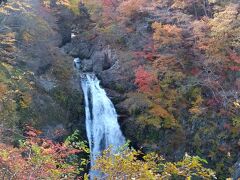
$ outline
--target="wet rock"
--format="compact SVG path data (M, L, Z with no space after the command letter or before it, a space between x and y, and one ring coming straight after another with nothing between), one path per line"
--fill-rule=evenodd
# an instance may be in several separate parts
M66 53L74 57L79 57L81 59L89 59L91 56L93 52L92 46L88 43L86 42L72 42L74 43L69 43L64 46L63 48ZM70 35L71 37L71 34Z
M113 54L110 49L106 48L107 49L103 49L95 50L92 54L93 49L96 49L92 47L89 46L91 45L86 45L84 49L83 47L85 46L78 46L77 48L73 48L69 53L70 55L79 57L81 59L81 68L83 72L93 72L99 75L100 74L104 71L110 69L114 64L117 60ZM70 48L66 46L64 51L68 51ZM70 46L72 45L67 45ZM84 57L86 58L81 58ZM91 52L91 56L90 54ZM89 57L90 55L90 59Z
M69 53L74 47L72 43L68 43L62 47L63 52L69 54Z
M106 91L108 96L114 103L115 104L116 104L122 101L126 98L123 94L117 92L117 91L111 89L107 89L106 87L105 91Z
M71 40L71 30L69 26L65 25L66 26L62 25L63 26L60 31L60 32L62 35L62 39L61 46L62 46L70 42Z
M99 72L103 71L103 67L105 59L105 55L104 52L100 51L96 51L98 52L95 52L91 58L93 63L93 71L96 73L101 73Z
M120 93L123 94L129 90L131 90L134 88L135 88L131 82L128 78L123 76L124 72L119 68L115 68L115 66L112 66L110 69L103 71L99 74L98 75L100 79L102 84L105 88L109 88L115 90L115 91Z
M81 59L85 58L89 59L87 58L90 58L93 52L92 48L90 44L86 43L82 42L84 43L81 43L78 47L78 55Z
M84 72L92 72L93 70L93 63L92 59L83 59L81 62L81 70Z
M73 62L74 60L74 67L78 69L80 69L81 65L81 61L80 58L74 58Z

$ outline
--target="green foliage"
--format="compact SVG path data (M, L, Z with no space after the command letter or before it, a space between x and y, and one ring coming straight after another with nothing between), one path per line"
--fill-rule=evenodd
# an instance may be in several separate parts
M132 115L136 115L136 116L140 114L148 111L151 106L152 108L152 102L148 99L146 95L141 93L130 93L128 96L129 98L125 100L124 104L128 107L129 113Z
M153 126L157 128L165 127L163 126L164 120L160 119L162 118L151 116L152 115L147 116L146 114L142 115L141 115L137 117L137 122L142 125L145 126Z
M188 96L191 102L191 108L189 110L190 113L197 116L198 115L202 114L201 106L203 102L203 99L201 93L202 95L202 91L201 88L197 87L193 87L192 90L191 88L188 94Z
M79 91L73 90L65 87L59 86L61 87L57 87L51 90L51 92L50 92L52 96L56 101L57 102L65 109L69 112L71 112L71 114L69 114L70 119L75 119L79 117L79 115L83 114L82 99L82 95Z
M164 169L163 174L167 176L171 175L169 176L185 177L186 179L190 179L196 177L200 177L204 179L209 179L216 178L214 172L211 170L203 167L203 164L207 164L207 161L197 156L194 156L192 157L186 154L182 160L178 162L174 163L168 162L166 163Z
M183 81L186 76L183 72L169 71L165 73L160 83L160 84L162 88L166 88L172 85L173 84L175 84L177 86L181 85L181 81Z
M129 93L129 98L125 100L124 105L129 108L128 109L130 114L136 117L136 122L141 125L144 126L153 126L156 128L162 128L166 129L171 128L175 128L177 125L175 118L166 110L160 106L154 103L148 98L146 94L138 93Z
M232 123L234 127L239 128L240 128L240 116L237 116L232 118Z
M72 134L67 137L64 143L68 146L71 146L77 149L81 149L82 150L86 153L90 153L90 151L87 145L87 142L85 141L81 141L82 138L81 138L79 130L75 130Z
M84 5L87 7L89 13L90 13L92 19L97 21L101 17L102 9L102 4L97 0L83 0Z
M80 14L79 7L80 0L58 0L55 2L59 5L61 5L71 10L75 15L79 15ZM48 7L50 6L51 2L50 0L43 0L43 4Z
M103 153L96 161L96 163L93 169L98 170L104 173L105 174L107 179L111 179L118 178L122 179L127 177L129 179L135 178L138 179L155 179L156 175L153 173L157 171L156 170L157 165L155 161L156 160L160 158L160 157L151 155L147 155L143 157L148 161L142 161L137 158L141 153L140 151L137 151L133 149L127 149L122 151L117 154L111 154L111 149L106 149Z
M177 123L175 118L164 109L160 106L156 106L156 105L146 113L138 116L137 119L137 121L138 123L143 125L144 126L148 126L150 125L156 127L154 128L159 128L168 129L175 128L177 127Z
M82 150L81 154L76 155L72 155L68 157L70 163L74 162L77 163L73 165L78 166L78 170L79 172L83 172L87 166L89 162L88 160L89 156L90 150L87 145L87 143L88 142L80 140L83 138L80 135L80 134L79 130L75 130L70 136L68 136L64 142L65 145L69 147L75 148L76 149L80 149Z
M112 23L108 25L107 26L103 24L104 25L99 25L97 29L100 34L101 32L101 34L109 44L110 43L116 44L116 43L120 45L125 45L124 37L125 35L121 27L120 27L116 24Z
M0 81L1 79L0 88L0 106L3 108L0 108L1 122L1 123L5 123L10 125L12 126L16 126L25 121L26 123L26 119L31 117L30 102L31 104L31 95L30 93L32 88L31 85L28 80L27 77L29 77L30 73L22 71L18 69L13 68L11 65L1 62L0 65Z
M122 84L116 83L113 85L113 89L120 93L124 93L126 91L124 87L125 86L120 85Z
M94 166L93 169L103 172L106 179L112 179L116 178L125 179L123 178L132 179L153 179L151 180L160 179L164 179L179 178L183 177L187 179L191 179L193 177L200 177L206 179L216 178L213 171L202 166L207 163L207 161L197 156L190 157L192 156L187 155L180 161L172 163L173 162L167 162L160 156L155 153L144 154L140 151L133 149L126 148L115 154L112 153L111 149L108 149L103 152L102 156L98 157ZM140 156L142 156L142 160L139 159Z
M75 13L73 14L78 14L76 15L80 14L79 10L79 6L80 0L69 0L69 4L70 6L69 5L70 9Z

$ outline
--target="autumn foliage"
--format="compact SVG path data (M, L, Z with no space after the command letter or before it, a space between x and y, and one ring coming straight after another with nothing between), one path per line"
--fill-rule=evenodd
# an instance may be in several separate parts
M69 44L75 46L78 42L86 44L86 49L100 51L106 47L116 52L116 62L110 58L106 58L110 67L98 76L112 75L111 80L103 79L106 85L115 84L108 87L119 92L125 98L119 98L118 107L123 108L124 116L126 111L127 117L122 125L127 138L131 139L137 147L142 147L145 152L153 151L157 153L147 154L131 149L125 149L118 154L110 157L108 149L99 157L94 168L104 173L106 179L161 179L193 179L197 176L206 179L215 178L212 171L202 167L207 162L197 156L203 157L209 161L208 167L215 169L218 179L225 179L231 177L235 180L234 172L238 172L235 166L239 162L240 134L240 23L240 6L237 0L132 0L57 0L56 4L64 10L64 16L68 14L74 14L73 22L64 22L76 32L77 37ZM78 178L80 170L75 158L82 153L83 149L68 142L56 142L43 137L40 131L28 127L21 143L9 144L0 143L0 175L9 178L28 179L35 178L70 179ZM24 32L20 39L18 34L3 26L0 30L0 81L0 119L9 124L19 124L30 116L29 106L33 100L29 92L30 86L23 87L27 79L22 71L16 71L18 65L15 64L14 54L20 51L16 49L23 42L28 44L34 36ZM63 63L59 63L50 70L59 71L66 77L70 77L70 70L62 71L58 67ZM66 103L68 92L58 93L53 97ZM8 21L8 10L2 14L0 21ZM165 161L158 153L163 155L172 162ZM77 111L76 118L81 117L82 111ZM184 155L185 151L198 156ZM42 0L50 7L50 0ZM68 103L62 109L71 109ZM79 54L84 54L83 50L79 50ZM61 15L61 11L57 11L57 15ZM65 11L64 7L71 11Z
M20 179L24 180L31 179L49 179L61 179L62 177L66 177L71 179L75 177L79 174L79 162L74 160L75 155L79 153L83 152L83 150L73 145L68 141L62 143L58 143L46 138L41 138L40 136L42 132L31 127L27 126L25 134L25 139L20 141L18 147L14 147L10 145L2 143L0 145L0 177L3 177L11 179Z
M200 158L196 156L192 157L186 154L181 161L175 162L165 162L164 158L155 153L144 154L140 151L134 149L130 149L126 148L119 149L120 153L111 156L111 147L103 152L103 155L96 160L96 164L93 168L104 173L103 177L107 179L114 179L118 178L123 179L127 178L128 179L170 179L174 177L179 178L191 179L193 177L199 177L205 179L210 179L216 177L213 171L204 167L203 164L207 163L206 160ZM141 155L143 160L138 159Z
M182 34L181 36L182 31L181 28L180 28L175 25L170 25L168 24L164 25L160 23L156 22L155 21L152 25L152 27L154 30L153 39L156 43L156 44L161 46L168 45L172 45L180 43L182 39Z
M122 1L118 8L118 10L122 16L128 17L132 17L133 16L139 12L141 12L141 10L144 6L144 5L146 2L146 0L125 0L127 1Z
M140 68L139 66L135 73L135 84L138 86L139 90L139 91L144 92L151 92L153 90L154 86L154 85L157 81L157 80L156 76L152 73L145 70L144 67L140 66Z
M229 55L229 61L230 67L229 68L233 71L240 71L240 55L238 55L238 54L234 52L230 52Z

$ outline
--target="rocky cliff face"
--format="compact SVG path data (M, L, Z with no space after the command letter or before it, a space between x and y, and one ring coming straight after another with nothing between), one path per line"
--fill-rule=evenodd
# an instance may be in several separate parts
M8 92L15 91L10 98L15 99L17 108L13 110L14 117L0 118L2 122L12 126L23 127L26 123L30 123L44 130L49 136L54 135L55 129L66 129L71 130L73 126L80 123L83 130L83 136L85 135L84 120L83 116L84 112L82 109L82 94L78 84L74 82L73 74L72 58L58 47L70 40L65 37L61 37L61 27L59 28L57 24L57 18L49 13L49 9L43 7L40 1L10 1L7 5L0 7L0 21L1 41L12 39L12 48L10 57L10 52L6 53L6 57L2 56L0 64L5 70L3 71L7 79L5 81L1 75L1 86L6 84ZM0 112L2 117L10 111L11 105ZM0 52L6 52L10 50L5 46L0 45ZM15 74L20 77L15 80L9 77L9 73ZM10 81L22 81L24 78L24 82L13 82L20 85L18 87L12 86ZM66 10L62 12L66 14Z
M124 99L124 93L134 88L133 81L134 76L134 72L131 70L131 66L122 66L122 60L119 54L119 51L115 49L111 49L109 45L105 44L97 37L93 40L87 40L84 38L74 37L71 42L66 44L63 48L66 53L72 56L80 59L80 70L83 72L94 72L98 77L101 81L102 86L107 89L110 97L117 101Z

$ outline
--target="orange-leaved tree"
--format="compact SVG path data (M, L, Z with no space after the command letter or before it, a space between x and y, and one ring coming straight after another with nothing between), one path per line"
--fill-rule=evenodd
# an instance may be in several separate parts
M152 25L152 27L154 30L153 39L157 46L165 46L179 44L182 40L182 29L176 26L177 25L172 25L168 24L164 25L160 23L156 22L155 21Z

